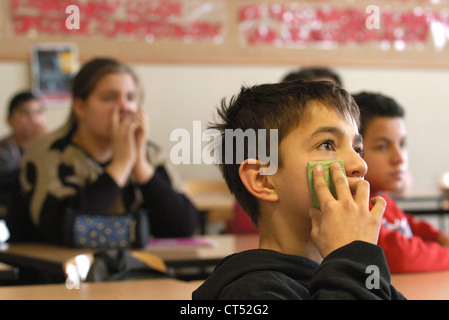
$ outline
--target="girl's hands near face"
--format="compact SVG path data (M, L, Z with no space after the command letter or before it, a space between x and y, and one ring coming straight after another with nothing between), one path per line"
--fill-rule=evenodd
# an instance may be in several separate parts
M111 162L106 169L106 170L121 188L125 184L137 159L137 147L135 135L139 125L135 119L131 114L121 114L121 109L118 107L113 110L111 117L111 140L113 157Z
M370 193L369 184L366 180L359 180L350 184L344 174L339 163L335 162L330 165L331 175L336 189L338 201L333 197L326 183L322 166L316 165L313 172L314 186L321 207L321 211L314 208L310 209L310 214L312 221L312 227L311 236L323 258L333 251L356 240L365 241L370 243L377 244L381 221L386 205L385 200L380 197L372 198L373 209L369 210Z
M147 155L147 138L149 130L149 119L146 113L141 106L138 111L134 116L136 122L138 126L135 133L136 145L137 150L137 155L136 162L133 168L133 173L136 180L139 184L143 184L147 182L151 179L154 174L154 168L148 160Z
M138 149L138 157L146 156L147 146L147 138L149 131L149 119L142 107L140 107L136 114L132 115L137 125L137 127L135 133L136 145Z
M113 158L110 164L106 169L108 173L117 183L120 187L124 186L132 173L137 183L144 184L150 180L154 174L154 168L149 162L147 156L147 138L149 123L148 119L142 107L137 113L121 113L120 108L115 108L111 117L111 136L113 152Z

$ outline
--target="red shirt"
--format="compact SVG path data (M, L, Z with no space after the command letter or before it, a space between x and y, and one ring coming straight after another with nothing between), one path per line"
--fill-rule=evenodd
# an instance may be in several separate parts
M405 213L396 203L393 199L384 194L382 196L387 202L387 206L383 218L379 236L378 245L383 248L389 268L391 273L403 273L433 271L449 269L449 248L442 247L437 241L440 231L429 224L425 222L417 220L414 216ZM236 202L232 227L233 233L257 233L257 229L252 224L249 218L244 212L240 206Z
M235 234L243 234L247 233L252 234L257 234L258 232L257 228L254 225L249 217L241 207L238 202L235 202L234 207L234 213L233 218L230 224L230 231Z
M398 206L394 200L384 194L382 196L387 202L387 206L383 218L379 236L378 245L382 247L385 253L387 262L392 273L422 272L449 269L449 249L442 246L437 242L437 238L440 232L428 223L416 220L412 215L404 213Z

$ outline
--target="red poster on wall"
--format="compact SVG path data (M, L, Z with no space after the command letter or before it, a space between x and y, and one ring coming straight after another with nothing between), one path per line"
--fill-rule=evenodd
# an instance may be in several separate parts
M197 41L209 41L220 43L224 40L225 8L225 0L212 0L207 2L199 0L94 0L89 1L77 0L10 0L11 32L17 36L60 35L68 36L72 35L93 37L94 36L130 40L143 40L150 42L165 39L188 42ZM79 28L74 28L67 27L67 20L72 19L74 14L79 14ZM66 12L69 7L76 8L76 12Z
M434 50L443 50L449 37L449 10L417 6L413 9L400 10L389 7L379 7L370 5L365 8L347 6L313 5L293 2L280 4L275 3L271 4L242 4L239 9L239 29L244 43L249 46L266 45L279 47L335 49L342 46L365 45L374 45L383 50L395 49L400 51L408 48L422 48L432 43ZM435 1L422 0L418 2L430 2L435 3ZM404 2L407 0L395 0Z

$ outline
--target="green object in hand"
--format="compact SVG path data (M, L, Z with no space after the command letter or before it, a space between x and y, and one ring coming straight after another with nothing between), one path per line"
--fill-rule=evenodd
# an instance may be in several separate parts
M324 161L308 162L308 175L309 187L311 192L312 204L314 208L320 209L320 204L317 197L314 186L313 181L313 169L317 164L321 164L323 167L325 179L326 182L329 187L330 192L331 192L335 199L337 199L336 191L330 172L330 164L334 162L339 162L342 168L343 173L346 175L343 164L343 160L333 160L329 161Z

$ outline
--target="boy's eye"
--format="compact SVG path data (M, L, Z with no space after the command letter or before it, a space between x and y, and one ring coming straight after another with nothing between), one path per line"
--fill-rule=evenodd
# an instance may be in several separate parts
M354 151L361 157L365 156L364 155L364 151L362 147L358 147L354 148Z
M327 140L323 142L319 145L317 149L320 150L333 150L333 146L334 144L332 140Z
M386 151L387 149L387 145L382 144L384 145L379 145L375 147L375 150L378 151Z
M115 97L114 95L106 95L102 97L102 100L107 102L110 101L114 101Z

